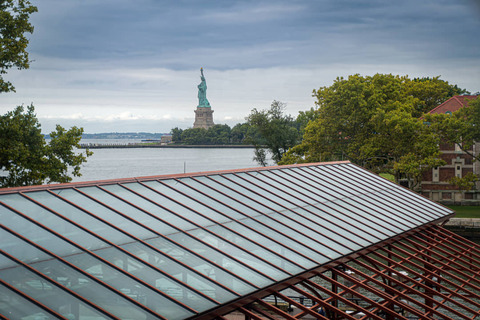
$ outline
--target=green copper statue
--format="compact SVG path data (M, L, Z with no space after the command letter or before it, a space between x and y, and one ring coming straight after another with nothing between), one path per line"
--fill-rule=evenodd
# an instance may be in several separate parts
M200 69L201 73L201 82L198 86L198 95L199 103L198 107L206 107L210 108L211 107L206 97L206 93L207 87L205 78L203 74L203 68Z

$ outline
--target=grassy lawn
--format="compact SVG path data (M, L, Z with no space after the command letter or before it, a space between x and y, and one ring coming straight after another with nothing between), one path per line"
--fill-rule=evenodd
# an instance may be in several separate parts
M383 173L378 174L382 177L387 179L393 182L395 182L395 179L393 175L392 174L384 173Z
M456 212L456 217L461 218L480 218L480 206L447 206Z

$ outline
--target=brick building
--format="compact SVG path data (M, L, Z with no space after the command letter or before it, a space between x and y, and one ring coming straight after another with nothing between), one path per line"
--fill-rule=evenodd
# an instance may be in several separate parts
M424 173L421 185L423 195L435 201L452 204L453 203L463 203L480 204L480 182L477 182L475 190L467 191L462 191L456 186L449 183L448 181L455 176L461 178L469 173L480 174L480 163L473 161L472 157L461 150L459 146L452 143L442 143L440 146L441 157L447 164L443 166L434 168L428 172ZM428 113L443 113L450 114L467 105L468 100L476 98L478 96L467 95L463 96L455 96L433 109ZM480 153L480 142L476 142L470 151L475 154Z

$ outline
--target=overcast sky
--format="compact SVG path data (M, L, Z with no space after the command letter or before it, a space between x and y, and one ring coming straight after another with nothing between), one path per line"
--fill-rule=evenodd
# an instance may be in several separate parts
M86 133L139 131L154 132L169 132L172 127L188 128L193 125L200 71L203 66L208 88L207 97L214 111L214 123L233 125L244 120L252 108L267 109L274 99L287 103L287 113L294 115L313 106L312 90L331 85L336 77L353 74L372 75L376 73L391 73L414 77L437 76L472 92L480 92L480 6L478 0L409 0L395 1L373 0L289 0L205 1L183 0L31 0L39 9L31 18L36 31L30 37L29 51L32 62L29 70L12 70L6 76L16 87L17 93L0 94L0 113L4 114L18 105L34 104L44 132L50 132L56 123L69 127L75 125L84 127Z

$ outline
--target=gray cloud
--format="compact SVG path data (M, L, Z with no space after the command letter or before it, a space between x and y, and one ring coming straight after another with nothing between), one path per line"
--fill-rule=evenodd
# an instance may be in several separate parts
M0 103L1 114L17 105L34 103L41 118L50 123L54 115L64 122L71 114L82 113L82 118L69 118L69 123L84 123L89 132L104 128L98 118L110 119L116 115L130 112L143 118L121 120L123 124L139 125L142 120L149 123L170 114L171 118L162 122L163 128L186 125L196 105L196 88L199 68L204 66L209 87L208 94L218 120L242 121L253 107L267 108L273 99L288 102L288 111L295 113L313 106L312 89L331 84L336 77L355 73L368 74L383 73L406 74L413 76L437 76L475 92L480 90L480 44L476 39L480 25L480 11L474 0L415 0L398 1L362 0L282 1L264 0L232 1L84 0L80 1L42 0L37 3L39 11L32 18L35 29L29 49L33 61L29 70L9 72L8 77L17 87L17 94L3 94Z

